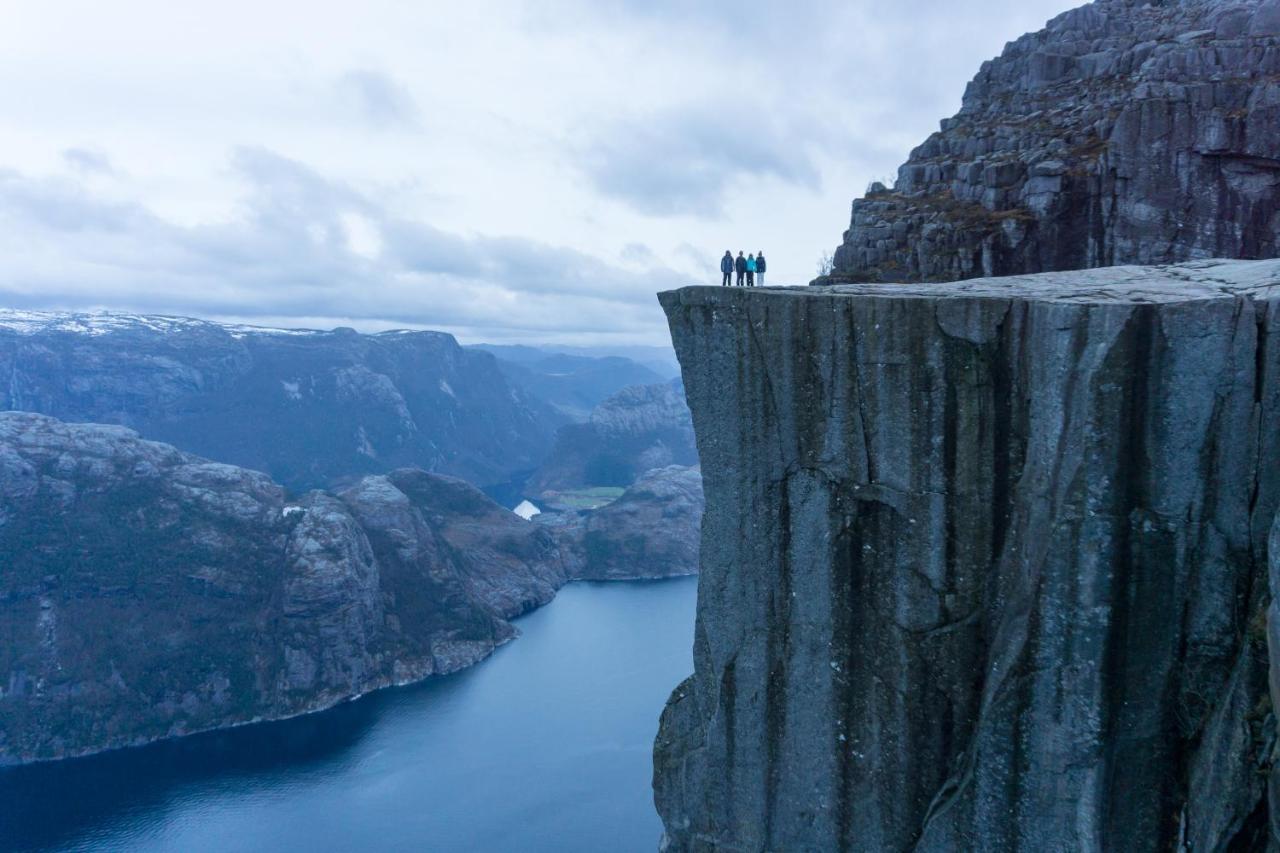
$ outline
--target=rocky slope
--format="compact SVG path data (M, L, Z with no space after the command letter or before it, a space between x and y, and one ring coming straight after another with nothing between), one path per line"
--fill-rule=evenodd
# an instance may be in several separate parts
M366 336L350 330L303 332L228 326L196 320L111 314L77 315L0 311L0 409L35 411L65 420L119 424L201 456L265 472L291 489L302 490L410 466L463 477L482 486L505 482L516 472L532 470L546 456L561 418L543 403L507 382L492 355L461 348L450 335L431 332L394 332Z
M912 153L891 190L878 186L853 205L851 226L834 256L834 281L935 281L1136 263L1166 263L1214 257L1267 258L1280 254L1280 77L1280 0L1189 0L1149 3L1132 0L1100 0L1057 17L1043 30L1011 42L999 58L985 64L966 90L961 111Z
M558 432L554 447L546 460L526 484L525 491L532 496L571 489L605 486L626 487L647 471L671 465L696 466L698 462L692 424L679 382L629 387L611 396L595 409L586 423L565 425Z
M1278 787L1272 773L1276 718L1268 690L1268 606L1267 537L1280 500L1280 261L1097 270L940 285L860 285L792 290L695 288L663 294L695 421L706 487L694 675L675 690L663 715L655 752L655 791L670 850L1262 850Z
M697 573L701 522L704 504L700 469L695 467L667 466L647 471L617 499L600 508L587 512L562 511L545 513L536 517L537 522L558 532L558 539L566 544L566 557L576 577L589 580L627 580L641 578L661 578Z
M549 530L515 517L460 480L410 470L366 477L339 493L312 492L293 502L264 474L200 459L117 426L65 424L38 414L0 412L0 764L62 757L322 708L369 690L467 667L515 635L507 619L550 599L574 568L564 556L572 550Z

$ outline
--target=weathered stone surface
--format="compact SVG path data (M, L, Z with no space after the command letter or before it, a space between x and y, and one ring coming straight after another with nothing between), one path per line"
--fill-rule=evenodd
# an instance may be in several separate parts
M1044 30L1012 41L998 59L985 63L966 91L961 111L912 153L891 190L880 187L853 204L851 224L834 256L834 281L936 281L1126 264L1160 264L1215 257L1270 258L1280 253L1280 39L1280 4L1273 0L1190 0L1150 3L1133 0L1100 0L1056 17Z
M706 490L694 675L672 693L655 750L655 792L669 850L1167 850L1184 838L1192 850L1264 849L1268 818L1266 784L1275 736L1267 682L1268 531L1280 502L1280 262L1203 262L1157 269L1121 268L961 283L753 290L693 288L663 294L693 413Z

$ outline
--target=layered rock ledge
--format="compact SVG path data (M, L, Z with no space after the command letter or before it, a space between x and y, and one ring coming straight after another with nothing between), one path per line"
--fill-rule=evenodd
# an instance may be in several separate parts
M1275 720L1268 692L1268 537L1280 498L1280 262L1205 261L1174 267L1105 269L940 285L866 285L789 289L691 288L662 294L694 418L706 490L694 675L672 693L655 747L655 792L669 850L1064 850L1265 849Z

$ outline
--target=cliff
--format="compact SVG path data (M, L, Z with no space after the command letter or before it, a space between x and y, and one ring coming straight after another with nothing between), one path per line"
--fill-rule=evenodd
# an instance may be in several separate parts
M339 493L312 492L294 501L265 475L195 457L117 426L65 424L42 415L0 412L0 764L66 757L264 719L275 719L317 710L377 688L458 670L483 658L516 634L508 619L549 600L577 567L565 559L572 548L549 530L514 516L462 481L410 469L366 477Z
M779 289L692 288L662 294L692 408L706 491L693 674L670 697L655 748L655 794L669 850L1065 850L1265 849L1276 717L1268 693L1268 534L1280 500L1280 262L1210 262L1147 269L1127 267L948 284Z
M1280 254L1280 79L1280 2L1276 0L1190 0L1149 3L1133 0L1100 0L1057 17L1043 30L1012 41L1000 57L984 64L965 92L961 110L911 154L892 189L877 185L852 207L851 225L834 257L832 281L937 281L1127 264L1158 264L1216 257L1269 258Z
M538 399L511 385L490 354L462 348L450 335L434 332L390 332L365 336L347 328L326 332L230 326L193 319L115 314L49 314L0 310L0 409L32 411L69 421L119 424L202 457L263 471L292 490L322 487L408 466L461 477L482 486L504 483L516 473L532 470L543 460L563 419Z

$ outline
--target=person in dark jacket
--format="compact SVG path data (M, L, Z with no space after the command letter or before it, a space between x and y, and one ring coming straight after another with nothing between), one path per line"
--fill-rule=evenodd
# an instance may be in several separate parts
M737 275L736 285L741 287L745 285L745 278L747 270L747 262L741 250L735 260L735 268Z
M756 260L754 254L747 257L747 287L754 287L755 285Z
M756 285L763 287L765 283L764 278L766 270L766 260L763 251L757 253L755 260L756 262Z
M720 267L723 277L722 286L731 286L731 276L734 271L734 261L731 252L727 249L720 263Z

